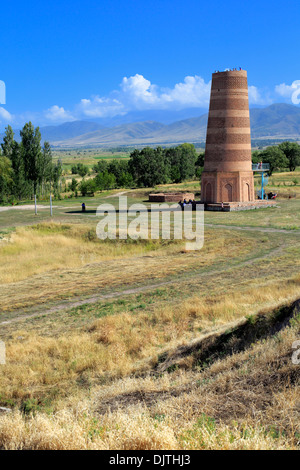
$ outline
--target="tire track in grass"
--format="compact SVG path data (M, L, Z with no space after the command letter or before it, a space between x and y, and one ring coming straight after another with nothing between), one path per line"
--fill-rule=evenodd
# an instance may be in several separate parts
M174 279L148 285L135 287L123 290L114 291L106 294L96 294L81 300L71 301L67 301L49 308L47 310L29 314L19 315L0 322L0 325L4 326L9 324L16 323L21 321L38 317L47 316L61 311L79 307L86 304L93 304L103 300L116 299L125 296L146 292L166 286L176 284L181 281L183 281L195 276L194 271L193 273L183 274L182 276L178 276ZM272 256L280 254L284 249L286 245L284 242L282 245L274 249L262 256L258 256L241 262L231 267L231 269L237 269L254 264L256 262ZM197 278L206 277L204 278L213 277L217 274L220 274L228 272L228 268L224 268L222 269L212 269L209 273L205 272L198 275Z

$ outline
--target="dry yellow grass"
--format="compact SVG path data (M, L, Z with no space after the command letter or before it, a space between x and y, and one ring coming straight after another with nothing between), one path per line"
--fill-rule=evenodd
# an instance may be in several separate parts
M262 290L249 288L241 292L234 292L226 298L222 295L211 298L195 298L191 301L181 302L175 307L163 307L150 312L135 314L127 311L108 317L100 318L88 326L57 337L46 337L22 330L15 331L7 342L7 365L0 367L0 395L18 404L29 399L38 399L42 402L49 397L53 400L66 396L70 393L76 394L81 385L88 387L100 379L105 381L126 376L134 372L144 370L156 361L159 354L199 337L199 329L202 336L209 332L216 331L229 322L241 320L245 315L255 314L261 308L268 308L291 300L296 297L299 291L300 277L283 282L274 281Z
M12 241L0 246L0 255L1 259L0 272L1 285L0 302L2 311L17 309L75 295L86 295L104 288L115 289L123 285L132 285L149 280L158 280L168 276L189 271L196 268L207 267L214 263L248 253L255 244L254 240L243 234L237 234L232 242L223 234L211 236L208 230L204 248L199 252L184 253L184 242L152 241L142 240L135 243L121 243L94 241L95 230L84 226L52 224L41 224L36 228L20 228L12 237ZM15 264L16 256L18 261L16 270Z
M118 258L127 258L131 256L138 256L157 249L162 249L166 254L178 249L178 243L162 246L157 242L123 243L104 243L97 239L95 229L84 225L67 225L55 223L42 223L33 227L19 227L11 236L9 240L0 245L0 280L1 284L13 283L41 273L75 268L84 266L102 261L106 261ZM18 259L18 269L15 269L15 259Z
M254 345L245 351L216 362L209 368L203 371L191 370L181 370L160 378L146 376L140 378L120 380L107 387L94 387L91 398L71 397L63 403L63 408L50 415L40 412L26 418L18 411L0 418L0 449L109 449L128 450L183 449L187 450L202 449L230 449L234 450L257 449L295 449L299 440L299 377L291 360L291 345L300 332L299 320L293 326L270 338ZM103 414L98 412L106 399L116 404L111 411L107 410ZM121 401L126 396L126 403Z
M86 411L82 412L60 412L50 417L42 413L26 420L19 412L15 413L10 417L0 418L0 449L11 450L167 450L183 449L188 450L202 449L209 450L264 450L281 450L286 448L286 440L282 438L275 439L259 426L235 425L231 426L221 425L213 432L204 426L193 425L190 429L181 428L181 433L174 431L174 426L178 427L183 423L170 420L162 423L150 416L145 408L138 414L134 415L118 412L106 416L98 420Z
M196 297L182 304L182 311L200 320L203 326L205 321L216 322L219 324L225 324L239 317L248 316L255 313L261 308L270 308L275 307L280 303L287 302L296 297L299 292L300 284L300 274L287 280L278 282L273 280L265 282L263 286L250 286L246 288L234 291L230 294L225 294L217 296L211 299L209 298L201 299Z

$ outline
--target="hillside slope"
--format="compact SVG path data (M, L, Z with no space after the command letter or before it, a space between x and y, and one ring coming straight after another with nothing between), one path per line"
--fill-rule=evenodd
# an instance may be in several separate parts
M0 449L53 450L76 449L143 450L171 449L194 450L281 450L299 448L300 426L299 379L298 364L293 364L291 344L300 336L299 300L274 310L264 312L224 331L187 346L178 348L160 358L159 368L112 381L109 385L94 387L90 400L79 398L79 402L70 401L68 407L53 414L38 411L26 418L18 411L0 415ZM167 362L177 356L176 363Z

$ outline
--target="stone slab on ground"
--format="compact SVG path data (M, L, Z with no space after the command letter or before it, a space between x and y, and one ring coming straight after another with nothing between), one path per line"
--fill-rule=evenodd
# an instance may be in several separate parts
M190 199L192 200L196 199L194 193L186 192L174 192L172 193L153 193L149 194L149 202L176 202L183 201L185 198L188 202Z
M221 203L205 203L205 211L227 211L227 212L231 211L250 210L276 206L276 200L256 200L258 201L242 202L233 202L223 203L223 207Z

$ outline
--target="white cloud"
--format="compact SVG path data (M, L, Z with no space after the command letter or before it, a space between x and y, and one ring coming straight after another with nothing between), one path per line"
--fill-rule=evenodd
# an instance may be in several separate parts
M207 107L209 103L210 87L210 82L205 83L204 79L198 76L187 76L182 83L175 84L174 88L162 88L154 84L140 74L128 77L124 77L118 90L114 90L107 96L101 97L98 95L91 98L87 98L81 99L80 103L75 106L74 116L81 117L112 117L118 115L123 115L131 111L138 110L163 109L183 109L189 107Z
M175 84L174 88L162 88L152 83L141 75L137 74L128 78L124 77L121 84L121 99L126 103L128 107L133 107L137 109L183 109L189 107L207 107L209 103L210 89L210 82L205 83L204 79L198 76L187 76L182 83Z
M207 107L209 104L211 82L206 83L202 77L196 75L194 76L186 76L183 82L175 85L173 89L167 91L161 95L162 101L169 104L172 104L176 107Z
M260 90L255 86L248 86L248 90L249 102L251 104L264 105L268 105L272 104L273 100L269 96L269 94Z
M138 109L146 107L146 108L159 105L160 100L157 91L157 86L150 84L152 83L141 75L137 74L128 78L124 77L121 84L121 96L125 102L129 105L137 107Z
M76 119L71 113L67 111L62 107L56 106L58 105L54 105L44 112L46 119L49 119L50 121L57 122L61 121L62 122L75 120Z
M95 118L98 117L111 117L120 114L124 114L124 106L121 102L116 99L107 98L103 98L96 96L91 99L82 99L79 104L76 108L76 114L82 115Z
M277 85L275 87L275 92L281 96L286 97L284 98L288 98L291 96L292 92L292 86L288 85L285 84L285 83L281 83L283 84Z
M300 80L294 80L291 85L287 85L284 83L280 84L275 87L275 92L279 95L285 98L289 98L293 104L298 105L296 104L300 104Z
M6 122L11 122L13 120L13 116L5 109L2 107L0 107L0 119Z

